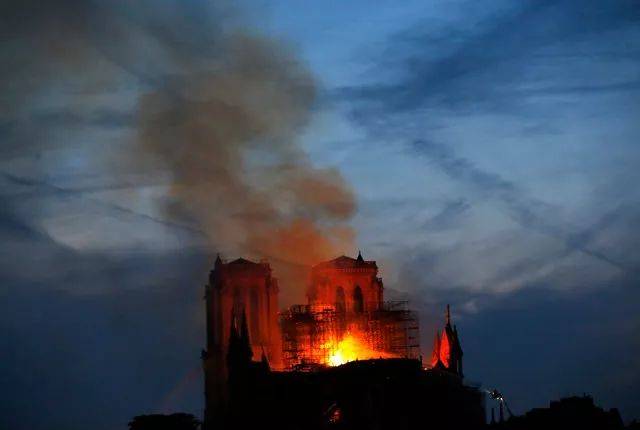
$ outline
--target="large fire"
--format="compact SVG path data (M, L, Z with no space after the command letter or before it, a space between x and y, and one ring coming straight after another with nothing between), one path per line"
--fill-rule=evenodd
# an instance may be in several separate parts
M382 279L378 277L377 262L366 260L359 253L357 258L342 256L329 261L320 263L312 267L307 292L308 303L293 305L280 314L281 346L271 350L282 351L282 368L287 370L311 371L324 366L338 366L352 361L384 358L410 358L415 359L420 358L418 324L416 315L409 310L406 302L385 302ZM257 309L274 308L275 303L265 306L256 306ZM274 279L264 285L271 285ZM267 318L255 318L262 321ZM272 338L277 339L277 333Z
M366 341L356 333L347 333L342 339L336 342L330 342L327 344L328 352L325 365L334 366L338 366L352 361L361 360L383 358L394 358L396 356L387 352L373 349L369 347Z

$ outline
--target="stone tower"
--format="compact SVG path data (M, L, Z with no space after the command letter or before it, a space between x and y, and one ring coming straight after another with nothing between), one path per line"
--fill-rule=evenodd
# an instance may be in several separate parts
M228 372L227 361L229 350L230 333L234 332L235 319L242 315L252 350L252 357L263 357L271 366L277 369L281 367L281 337L278 319L278 284L272 273L270 265L266 262L254 262L241 258L225 263L218 255L214 268L210 273L209 282L205 287L207 343L206 349L202 354L205 377L205 422L215 422L214 417L219 416L228 404Z
M365 261L360 252L356 259L344 255L329 261L318 264L312 268L310 285L308 291L309 305L333 305L338 312L351 313L360 313L378 310L382 304L383 298L383 282L378 276L378 269L375 261Z

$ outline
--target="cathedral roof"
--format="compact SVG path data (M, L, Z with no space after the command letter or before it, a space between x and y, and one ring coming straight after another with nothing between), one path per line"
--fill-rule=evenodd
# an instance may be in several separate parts
M358 258L353 258L343 255L331 260L324 262L318 264L314 266L314 269L321 269L334 268L338 269L361 268L377 268L377 265L375 261L365 261L362 257L360 253Z

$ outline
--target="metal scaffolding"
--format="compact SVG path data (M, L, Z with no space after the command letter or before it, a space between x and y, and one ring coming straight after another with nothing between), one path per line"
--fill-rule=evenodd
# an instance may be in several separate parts
M331 353L346 333L358 332L360 339L372 350L379 351L388 357L415 358L420 357L418 319L414 313L408 309L408 302L381 302L374 311L366 311L358 313L339 311L333 306L294 305L280 315L283 339L283 357L285 368L292 370L310 370L326 364Z

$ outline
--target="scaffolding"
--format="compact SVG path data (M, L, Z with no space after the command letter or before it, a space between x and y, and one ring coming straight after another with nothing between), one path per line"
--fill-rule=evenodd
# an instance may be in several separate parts
M375 334L377 343L379 342L381 349L388 351L396 356L406 358L412 358L416 359L420 357L419 332L419 327L417 315L413 311L409 310L407 301L394 301L390 302L383 302L381 308L375 312L368 323L377 327L370 332Z
M387 357L412 358L416 359L420 357L418 320L414 312L410 311L406 301L380 302L373 311L355 312L337 311L333 305L294 305L281 314L281 322L283 342L283 357L285 368L289 370L311 370L324 366L328 363L329 356L346 333L358 333L361 340L372 350L379 351Z

